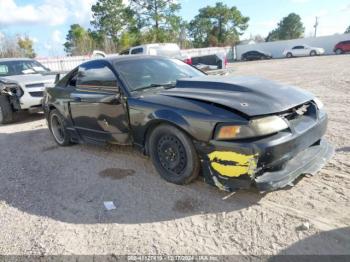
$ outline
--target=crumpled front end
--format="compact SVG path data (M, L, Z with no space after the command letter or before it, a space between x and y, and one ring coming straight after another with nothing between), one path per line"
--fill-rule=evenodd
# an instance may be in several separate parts
M333 147L326 141L322 138L326 132L327 124L327 115L323 112L319 112L313 118L311 115L299 116L289 121L289 129L267 137L244 140L228 141L219 141L213 140L208 143L197 143L196 146L201 158L204 177L207 182L225 191L233 191L248 188L254 185L261 191L268 191L292 185L294 180L303 174L314 174L324 166L334 153Z
M227 191L233 191L239 189L249 188L253 181L256 172L259 155L251 148L245 148L232 146L228 146L222 143L211 142L210 144L203 144L196 146L199 150L202 163L202 170L206 182L217 187L222 190Z
M19 85L17 83L9 81L2 79L0 79L0 95L8 97L9 101L12 106L13 109L17 111L21 109L20 102L20 98L23 94L23 92Z

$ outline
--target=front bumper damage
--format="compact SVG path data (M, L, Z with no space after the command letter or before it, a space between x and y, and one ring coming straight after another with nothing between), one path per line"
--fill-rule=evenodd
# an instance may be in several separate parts
M304 174L314 174L321 169L334 154L334 149L327 141L322 138L326 131L327 123L327 117L324 113L322 117L308 126L303 122L291 131L281 132L272 136L252 141L241 141L229 142L211 141L207 144L197 142L196 146L201 158L203 174L206 182L226 191L234 191L238 189L245 189L255 185L259 191L270 191L292 185L294 180Z
M328 161L332 157L334 153L334 149L326 140L321 140L318 145L314 145L306 149L289 161L288 161L283 170L274 171L270 172L266 172L262 175L255 178L255 183L257 187L260 191L267 191L275 189L282 188L288 185L292 185L292 182L296 179L302 174L309 174L313 175L321 169Z
M20 102L20 98L23 94L23 92L19 86L16 83L1 79L0 80L0 95L8 97L10 103L12 107L15 111L19 111L21 108Z

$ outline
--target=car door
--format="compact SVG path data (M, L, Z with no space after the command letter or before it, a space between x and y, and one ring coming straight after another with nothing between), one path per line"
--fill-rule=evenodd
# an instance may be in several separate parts
M345 41L343 45L343 51L348 52L350 52L350 41Z
M259 58L257 57L258 55L256 51L251 51L250 54L250 59L252 60L256 60Z
M129 144L129 124L127 110L127 104L126 99L123 95L117 78L108 62L103 60L94 60L86 63L80 66L77 73L75 90L70 93L70 111L72 120L75 128L83 138L89 142L93 142L102 143L107 141L122 144Z
M254 60L255 58L255 52L253 51L251 51L247 53L247 59L250 60Z
M305 47L301 46L296 46L292 48L293 57L294 56L302 56L303 54L303 48Z
M250 51L243 54L243 58L246 60L249 60L250 59L249 55L250 57L250 52Z
M257 51L255 52L256 54L255 53L256 59L260 59L264 58L264 55L261 53Z
M309 56L311 51L312 51L311 47L309 46L302 46L301 53L302 56Z

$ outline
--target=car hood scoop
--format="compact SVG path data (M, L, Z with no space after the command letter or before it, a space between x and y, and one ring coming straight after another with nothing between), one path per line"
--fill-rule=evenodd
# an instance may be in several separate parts
M175 88L163 91L160 94L162 95L192 99L208 102L225 106L241 112L248 116L254 116L271 114L285 111L292 108L309 101L313 99L313 95L305 90L292 86L279 84L271 81L256 77L239 77L205 76L201 77L191 78L178 80Z

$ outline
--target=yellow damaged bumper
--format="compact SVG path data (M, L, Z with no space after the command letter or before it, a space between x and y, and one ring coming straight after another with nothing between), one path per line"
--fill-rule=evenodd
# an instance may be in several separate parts
M211 167L222 176L231 177L239 177L243 175L253 175L255 171L257 166L257 162L258 154L251 155L247 155L239 153L227 151L214 151L208 155L210 162Z

